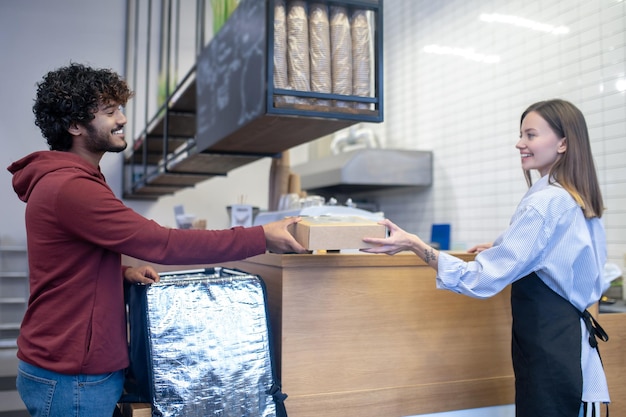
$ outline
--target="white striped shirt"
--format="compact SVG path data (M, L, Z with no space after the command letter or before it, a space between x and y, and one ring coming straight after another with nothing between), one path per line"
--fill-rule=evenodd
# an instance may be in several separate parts
M506 231L495 240L493 247L477 254L474 261L466 262L440 251L437 279L437 287L477 298L486 298L494 295L513 282L535 272L549 288L570 302L581 311L598 302L603 292L602 272L607 257L605 235L602 223L598 218L586 219L581 209L567 191L557 184L549 185L547 174L530 188L518 206ZM589 334L581 319L582 344L583 402L609 402L609 396L605 375L597 350L591 348L588 341Z

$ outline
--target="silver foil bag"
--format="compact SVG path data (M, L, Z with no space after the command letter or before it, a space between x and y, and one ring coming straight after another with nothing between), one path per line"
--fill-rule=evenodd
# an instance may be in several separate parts
M127 392L136 394L135 400L152 402L154 416L217 417L278 417L286 415L282 401L286 396L282 394L274 376L269 326L265 300L265 287L260 277L235 270L217 267L204 270L183 271L161 276L161 283L131 286L128 297L129 313L131 366L127 383Z

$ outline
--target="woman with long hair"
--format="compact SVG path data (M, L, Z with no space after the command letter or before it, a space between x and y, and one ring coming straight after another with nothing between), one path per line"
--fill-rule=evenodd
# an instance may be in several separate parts
M586 309L600 300L603 289L602 274L607 255L604 229L600 219L604 208L593 159L585 118L578 108L564 100L556 99L534 103L523 112L520 123L520 138L516 145L529 189L519 204L507 228L493 243L478 245L468 250L477 254L473 261L466 262L431 247L417 236L407 232L388 220L381 221L390 230L387 238L364 238L365 242L379 245L364 252L393 254L411 250L437 271L437 287L473 297L482 298L493 296L510 284L513 322L512 335L512 355L516 389L515 404L517 417L559 417L600 416L600 404L610 402L606 379L597 345L597 338L608 340L607 336ZM540 178L533 184L531 171L538 171Z

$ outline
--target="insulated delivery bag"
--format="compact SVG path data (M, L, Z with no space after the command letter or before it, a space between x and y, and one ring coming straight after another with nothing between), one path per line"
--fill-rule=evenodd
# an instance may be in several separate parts
M127 376L123 402L151 402L153 416L174 417L287 417L283 401L287 396L282 393L275 375L265 286L261 278L238 270L217 267L206 269L174 272L161 275L161 282L149 285L134 284L128 288L127 297L129 325L129 344L131 363Z

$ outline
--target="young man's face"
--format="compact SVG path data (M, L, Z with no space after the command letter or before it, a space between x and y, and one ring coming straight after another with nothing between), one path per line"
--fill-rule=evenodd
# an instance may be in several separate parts
M128 121L122 111L121 106L112 102L101 104L98 109L94 114L95 118L88 123L85 127L89 136L86 144L89 150L95 153L100 152L121 152L126 149L127 145L123 128Z

